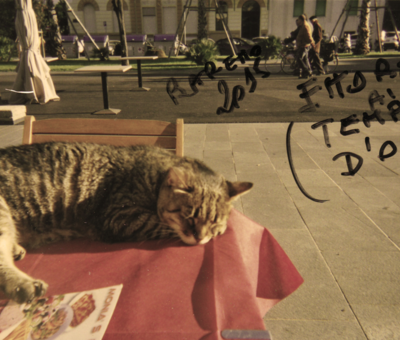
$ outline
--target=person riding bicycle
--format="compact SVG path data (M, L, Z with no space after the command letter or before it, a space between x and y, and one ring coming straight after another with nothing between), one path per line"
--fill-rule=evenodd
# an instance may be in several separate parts
M298 19L299 24L300 28L296 38L296 55L297 61L302 71L300 78L309 78L312 74L310 63L308 58L308 54L311 48L315 46L312 36L311 28L307 22L305 16L301 15Z
M315 67L317 71L316 75L325 74L325 72L321 63L320 55L320 46L322 39L322 28L319 23L316 16L311 16L310 20L314 28L314 30L312 34L313 40L314 38L315 47L311 49L309 53L310 61L313 67Z

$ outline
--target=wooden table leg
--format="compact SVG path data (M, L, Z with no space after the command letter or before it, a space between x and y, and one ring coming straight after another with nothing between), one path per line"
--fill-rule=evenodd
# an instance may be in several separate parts
M122 110L118 109L113 109L109 107L108 92L107 76L107 72L101 72L102 86L103 98L104 108L105 109L94 112L93 114L113 114L113 115L117 114Z

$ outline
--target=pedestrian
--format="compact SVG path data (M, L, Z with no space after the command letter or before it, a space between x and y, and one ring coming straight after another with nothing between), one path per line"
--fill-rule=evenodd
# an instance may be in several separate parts
M296 30L295 30L290 33L290 37L284 39L283 41L284 45L287 45L294 42L296 40L298 33L300 29L299 21L300 20L296 19L296 26L297 26ZM295 63L296 67L293 71L293 75L300 75L300 68L298 64L299 63Z
M290 37L284 39L283 42L286 45L290 43L291 43L296 40L298 33L300 29L300 27L298 19L296 19L296 26L297 26L296 30L295 30L290 33Z
M350 53L351 51L351 35L350 33L346 33L345 36L344 40L345 44L345 51L346 53Z
M312 35L314 30L313 26L311 22L311 17L309 20L307 14L303 13L302 16L304 16L305 21L309 26L311 30L311 35Z
M300 78L309 78L312 74L310 63L308 57L309 51L314 45L314 41L312 37L311 29L309 25L306 20L304 15L300 15L298 19L299 24L300 28L296 40L296 58L299 65L302 71Z
M325 72L321 63L320 54L320 50L322 38L322 28L320 25L316 16L311 16L310 20L314 28L312 36L315 44L313 48L311 48L309 55L312 66L314 66L316 70L316 74L318 75L325 74Z

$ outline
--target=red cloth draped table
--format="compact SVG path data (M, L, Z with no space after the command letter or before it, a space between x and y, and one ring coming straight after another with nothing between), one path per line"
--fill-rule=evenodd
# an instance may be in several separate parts
M168 340L185 339L218 340L222 339L221 332L226 329L266 330L262 318L270 308L298 288L304 281L290 260L268 230L236 211L232 209L226 233L204 245L188 246L178 239L132 243L107 244L84 239L48 245L29 252L23 261L17 262L18 267L34 277L45 281L50 285L46 296L95 289L123 283L123 289L110 323L104 336L104 340Z

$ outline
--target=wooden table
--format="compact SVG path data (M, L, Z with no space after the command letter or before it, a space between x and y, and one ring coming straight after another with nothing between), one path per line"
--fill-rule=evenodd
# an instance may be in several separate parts
M101 73L103 95L104 109L95 112L92 114L117 114L122 110L118 109L114 109L109 107L107 78L107 73L111 72L115 73L118 72L123 73L127 71L133 67L129 66L123 66L117 65L115 66L87 66L78 69L74 71L78 73L84 72L89 73Z
M135 60L137 61L138 79L138 88L133 89L132 91L149 91L150 89L151 88L146 88L142 86L142 82L141 65L141 61L144 60L154 60L158 59L158 56L138 56L136 57L122 57L121 60Z

